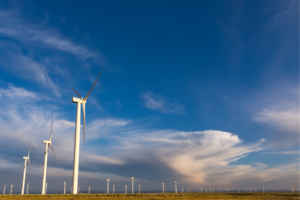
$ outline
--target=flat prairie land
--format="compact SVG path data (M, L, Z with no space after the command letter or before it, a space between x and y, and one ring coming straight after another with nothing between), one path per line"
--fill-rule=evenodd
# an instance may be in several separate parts
M52 194L42 195L38 194L32 195L0 195L0 200L16 199L17 200L56 200L60 199L65 200L94 200L98 199L105 200L119 200L123 199L128 200L173 200L177 199L180 200L201 199L205 199L209 200L216 199L220 200L223 199L252 199L267 200L272 199L276 200L293 199L299 199L299 192L270 192L260 193L262 192L254 193L232 193L179 193L178 194L172 193L167 193L163 194L159 193L142 193L141 195L137 194L92 194L81 194L73 195L69 194L65 195L61 194Z

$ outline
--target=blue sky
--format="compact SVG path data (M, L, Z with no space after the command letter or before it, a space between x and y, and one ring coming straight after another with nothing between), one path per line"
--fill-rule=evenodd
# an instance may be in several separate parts
M141 184L143 190L161 190L161 181L166 181L166 189L172 192L174 179L178 180L179 188L194 188L207 187L236 189L238 184L242 189L250 186L260 188L263 184L268 189L291 189L291 184L299 185L299 145L299 2L291 0L287 1L272 0L266 1L89 1L82 2L66 1L2 1L0 5L0 96L2 104L0 111L1 138L0 143L0 185L14 183L14 192L19 193L22 181L23 161L22 157L26 155L31 140L31 165L26 176L32 192L41 192L44 145L41 140L49 138L51 117L54 116L53 144L57 157L49 155L47 180L49 191L62 192L64 179L71 186L72 176L76 106L70 100L75 95L70 88L77 90L82 96L86 95L103 65L103 71L97 84L86 102L86 137L85 150L80 152L80 167L79 184L84 192L89 185L94 191L104 191L106 187L106 178L111 177L111 185L116 184L116 191L123 191L125 183L130 185L130 176L136 173L136 184Z

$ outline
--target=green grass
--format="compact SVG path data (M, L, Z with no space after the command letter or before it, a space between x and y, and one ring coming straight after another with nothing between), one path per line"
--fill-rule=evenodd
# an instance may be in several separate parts
M182 200L197 199L243 199L258 199L262 200L273 199L279 200L284 199L299 199L299 192L295 193L289 192L266 192L264 193L182 193L175 194L173 193L167 193L163 194L159 193L142 193L141 195L135 194L134 195L130 194L108 194L110 195L104 194L83 194L73 195L69 194L65 195L59 194L54 194L42 195L38 194L32 195L0 195L0 200L12 199L21 200L54 200L58 199L73 200L94 200L98 199L105 200L118 200L123 199L130 200L134 199L135 200L160 200L165 199L163 200L171 199L169 200L176 199Z

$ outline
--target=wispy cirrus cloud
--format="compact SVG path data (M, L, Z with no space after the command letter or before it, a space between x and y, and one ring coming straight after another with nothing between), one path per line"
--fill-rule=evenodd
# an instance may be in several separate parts
M26 23L17 12L13 11L8 12L0 12L0 35L18 40L28 44L41 45L45 48L50 48L59 50L67 52L75 55L82 58L86 58L91 57L96 55L83 46L74 43L70 40L62 36L56 29L47 27L45 24L34 24Z
M14 11L0 11L0 48L0 66L13 75L18 77L35 83L44 89L50 89L54 95L59 96L64 88L58 86L61 82L65 83L70 72L67 70L70 66L70 62L67 57L70 56L75 60L76 60L78 65L84 65L88 62L87 59L92 57L96 59L95 55L99 58L99 54L94 53L84 46L79 44L64 36L56 29L48 26L46 22L34 23L26 21L17 10Z
M265 123L277 128L284 130L288 133L293 134L299 134L299 92L298 88L292 89L284 88L283 90L279 90L280 92L265 99L265 104L262 110L258 111L253 119L261 123Z
M163 113L168 113L181 114L185 112L185 110L184 106L183 106L178 103L170 103L166 98L161 95L156 95L151 92L148 92L143 94L142 93L141 97L143 101L143 105L148 108L150 109L159 111Z

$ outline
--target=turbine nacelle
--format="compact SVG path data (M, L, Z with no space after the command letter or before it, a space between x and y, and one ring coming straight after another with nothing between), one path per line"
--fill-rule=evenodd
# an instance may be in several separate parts
M47 144L50 143L50 144L53 143L49 140L43 140L43 143Z
M72 99L73 104L74 103L83 103L81 104L86 103L86 100L74 97Z

